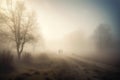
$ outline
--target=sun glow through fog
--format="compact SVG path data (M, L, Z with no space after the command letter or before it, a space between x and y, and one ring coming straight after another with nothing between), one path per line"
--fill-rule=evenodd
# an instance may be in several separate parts
M77 15L70 11L69 13L68 11L68 15L64 14L66 15L56 12L58 11L52 11L52 9L46 10L41 9L43 10L39 11L38 10L39 21L38 21L40 24L40 28L41 26L44 35L46 39L51 40L51 39L55 40L53 39L58 39L63 37L67 34L68 34L73 31L78 30L78 29L83 32L83 34L89 35L90 34L91 34L94 29L101 21L102 24L101 17L101 16L93 12L94 11L89 12L88 10L84 10L79 16L77 20ZM98 13L97 10L96 12ZM71 15L74 14L73 16Z
M37 11L38 23L39 23L40 31L42 31L44 39L45 39L46 45L48 48L52 48L57 49L61 48L61 44L63 44L67 41L65 38L68 35L75 31L78 31L82 33L79 35L83 35L87 38L90 37L93 33L94 29L100 24L105 22L106 20L106 15L99 10L100 9L90 5L82 5L77 7L77 10L76 7L68 5L61 5L63 6L58 5L55 3L50 2L45 0L46 1L41 1L39 5L36 5L37 3L32 4L32 8ZM64 45L64 48L68 46ZM62 46L63 49L63 45Z

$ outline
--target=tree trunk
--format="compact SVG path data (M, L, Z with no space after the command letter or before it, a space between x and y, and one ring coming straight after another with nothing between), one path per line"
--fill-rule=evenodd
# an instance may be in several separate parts
M21 58L21 54L19 52L18 54L18 60L22 59Z
M22 59L21 58L21 51L20 53L19 48L17 48L18 60Z

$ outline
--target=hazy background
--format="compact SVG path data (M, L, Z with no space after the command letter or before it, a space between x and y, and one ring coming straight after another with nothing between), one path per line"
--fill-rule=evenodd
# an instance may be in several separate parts
M94 0L68 0L29 0L31 1L26 1L26 3L29 7L29 9L33 9L36 11L38 19L38 24L40 28L40 33L41 31L43 36L44 42L44 49L47 50L51 50L55 51L62 50L66 52L79 52L83 51L87 52L92 51L96 51L97 45L99 46L99 44L96 44L97 38L96 36L96 39L94 38L96 33L101 34L102 32L99 28L101 25L109 28L107 31L110 29L112 36L112 38L116 40L117 41L119 41L119 25L120 15L119 17L120 9L120 4L119 6L120 1L118 0L112 1L114 0L102 0L98 1ZM38 46L41 46L37 44L37 46L36 48L40 49ZM104 34L102 35L106 34L106 30ZM105 41L103 38L103 41L101 40L103 42ZM109 35L105 35L108 36L109 38Z

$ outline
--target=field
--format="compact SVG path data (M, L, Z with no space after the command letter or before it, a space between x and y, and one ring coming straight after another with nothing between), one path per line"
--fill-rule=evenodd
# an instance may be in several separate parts
M120 80L120 73L119 68L112 66L114 65L102 64L103 63L93 61L88 59L88 60L82 57L71 54L71 55L54 54L50 54L44 53L36 57L34 57L35 59L31 61L26 61L25 63L25 60L20 62L15 61L17 62L14 63L15 67L15 69L13 71L5 73L0 73L0 80Z

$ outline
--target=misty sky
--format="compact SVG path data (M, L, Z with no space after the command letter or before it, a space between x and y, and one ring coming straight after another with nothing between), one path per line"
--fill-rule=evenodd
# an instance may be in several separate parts
M45 39L49 41L53 41L54 42L63 38L67 35L71 34L72 32L77 31L81 32L81 34L86 35L84 36L88 37L93 34L94 30L101 24L106 24L111 25L109 26L117 32L115 33L119 33L119 27L120 15L119 17L120 11L120 1L118 0L31 0L31 1L27 3L32 7L29 8L32 8L37 11L38 17L38 21L40 28L42 31Z

